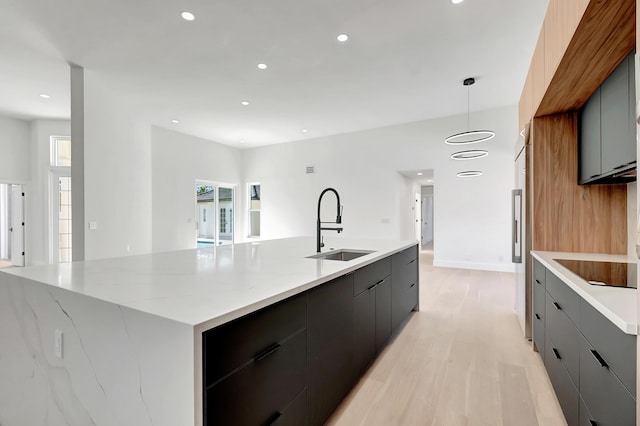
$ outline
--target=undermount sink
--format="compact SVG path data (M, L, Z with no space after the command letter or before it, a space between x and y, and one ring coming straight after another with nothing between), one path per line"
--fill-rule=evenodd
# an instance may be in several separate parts
M340 250L336 250L324 253L319 253L315 255L309 256L306 258L317 259L331 260L342 261L349 261L360 257L375 252L370 250L339 249Z

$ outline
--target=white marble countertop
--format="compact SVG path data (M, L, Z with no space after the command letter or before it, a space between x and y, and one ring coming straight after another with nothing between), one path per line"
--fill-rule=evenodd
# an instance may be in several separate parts
M638 260L630 256L602 254L532 251L531 254L579 295L623 331L628 334L638 335L637 289L617 288L591 285L585 280L554 260L555 259L584 260L629 263L634 263Z
M3 272L17 276L190 325L203 329L214 327L304 291L416 244L410 241L358 240L326 236L323 252L343 248L348 249L371 250L375 252L350 261L337 261L305 258L315 254L315 237L300 237L125 257L10 269Z

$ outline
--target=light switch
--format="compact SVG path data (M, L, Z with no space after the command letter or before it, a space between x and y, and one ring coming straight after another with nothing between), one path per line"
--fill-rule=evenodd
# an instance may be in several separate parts
M60 330L56 329L54 333L54 353L56 357L62 359L63 357L63 332Z
M97 227L97 222L93 221L90 221L89 224L89 229L92 230L96 230L98 226Z

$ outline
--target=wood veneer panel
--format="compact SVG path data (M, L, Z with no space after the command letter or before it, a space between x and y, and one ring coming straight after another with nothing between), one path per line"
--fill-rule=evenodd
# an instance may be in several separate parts
M519 103L519 131L522 131L529 122L533 116L532 95L532 91L531 72L529 72L526 79Z
M577 143L577 113L566 113L534 118L532 143L533 149L533 238L532 247L536 250L622 254L627 254L627 185L596 185L578 186L577 181L578 166Z
M545 56L544 52L545 40L545 24L544 22L535 48L534 53L530 67L531 81L531 95L532 109L535 114L544 96L547 85L545 83Z
M591 0L588 5L550 82L538 107L534 102L535 116L541 116L579 109L608 76L635 46L636 0ZM585 3L581 1L576 5L578 13Z

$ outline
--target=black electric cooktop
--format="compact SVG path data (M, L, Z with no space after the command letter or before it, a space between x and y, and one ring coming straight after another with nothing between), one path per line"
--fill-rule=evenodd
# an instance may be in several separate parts
M591 285L618 287L627 288L637 288L637 267L635 263L608 262L575 260L557 259L553 259L571 271L587 281Z

